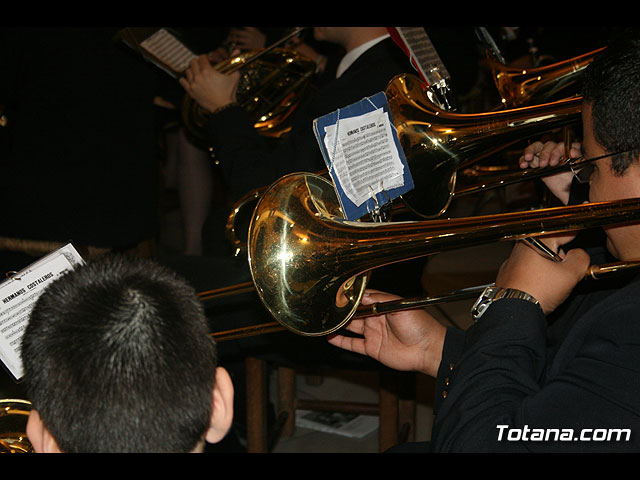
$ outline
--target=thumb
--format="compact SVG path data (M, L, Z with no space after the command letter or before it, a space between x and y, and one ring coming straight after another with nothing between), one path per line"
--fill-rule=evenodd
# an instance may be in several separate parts
M532 294L538 299L545 314L552 312L566 300L578 283L584 279L590 263L589 255L583 249L571 249L564 257L562 262L554 263L551 272L553 275L552 281L547 283L546 287L542 287L541 291ZM540 297L535 296L539 293Z
M580 248L576 248L568 251L564 257L563 262L562 262L567 270L575 273L577 281L581 280L585 275L590 264L590 258L586 251Z

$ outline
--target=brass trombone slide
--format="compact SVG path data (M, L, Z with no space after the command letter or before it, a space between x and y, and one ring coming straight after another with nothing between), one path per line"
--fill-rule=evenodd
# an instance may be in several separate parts
M359 305L353 318L360 318L421 308L475 298L479 296L485 288L494 284L486 284L457 290L438 296L420 296L384 302L378 302L367 305ZM243 327L210 334L217 342L265 334L285 331L287 328L274 321L251 326ZM626 262L616 262L590 266L585 273L583 280L597 280L606 278L610 276L632 271L640 267L640 261L628 261ZM224 292L220 292L220 297L253 290L254 288L251 282L229 288ZM216 296L201 296L202 300L217 298Z
M495 85L501 97L502 107L511 108L539 103L548 102L561 97L567 97L577 94L580 77L584 70L605 47L603 47L581 55L540 67L526 68L511 67L503 64L489 52L487 52L487 61L490 68Z

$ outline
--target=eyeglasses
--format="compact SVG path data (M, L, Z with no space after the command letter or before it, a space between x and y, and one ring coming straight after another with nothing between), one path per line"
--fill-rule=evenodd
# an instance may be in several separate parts
M568 164L577 182L582 184L589 183L590 178L593 173L595 166L587 159L583 156L570 160ZM604 157L598 157L594 159L591 159L591 161L597 160Z
M580 183L589 183L590 178L595 169L593 162L605 158L631 152L631 149L626 151L623 151L614 153L610 153L603 155L587 159L583 155L569 160L568 165L572 172L575 179Z

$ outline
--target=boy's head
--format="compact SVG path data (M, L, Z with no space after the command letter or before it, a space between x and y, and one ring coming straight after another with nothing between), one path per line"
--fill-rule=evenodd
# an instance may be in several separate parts
M22 350L26 389L33 406L27 433L36 451L58 448L65 452L188 452L201 448L205 439L213 443L223 438L230 425L233 411L233 388L227 373L217 366L216 346L209 334L201 303L190 286L172 272L151 261L110 255L94 261L66 274L48 287L37 301L23 337Z

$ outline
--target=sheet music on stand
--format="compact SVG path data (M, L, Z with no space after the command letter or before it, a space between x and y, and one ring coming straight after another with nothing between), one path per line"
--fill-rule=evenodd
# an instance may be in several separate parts
M37 300L47 286L58 277L84 263L84 260L72 244L67 244L45 256L18 272L14 272L8 279L0 283L0 360L5 368L18 383L23 378L23 368L20 354L22 337L26 328L30 314Z
M427 33L423 27L393 27L403 43L410 58L422 77L429 85L433 85L442 79L450 80L450 76L448 71L439 56ZM434 77L434 66L438 72L438 77Z
M116 34L115 38L122 41L135 51L139 53L147 60L151 62L166 72L174 78L179 78L188 67L191 60L198 56L192 51L180 40L176 34L165 28L156 28L128 27L121 30Z
M442 61L428 35L423 27L388 27L387 29L395 43L401 47L404 52L408 55L412 64L418 72L421 79L431 90L437 97L438 102L443 109L451 110L452 106L448 98L450 75L446 67Z

